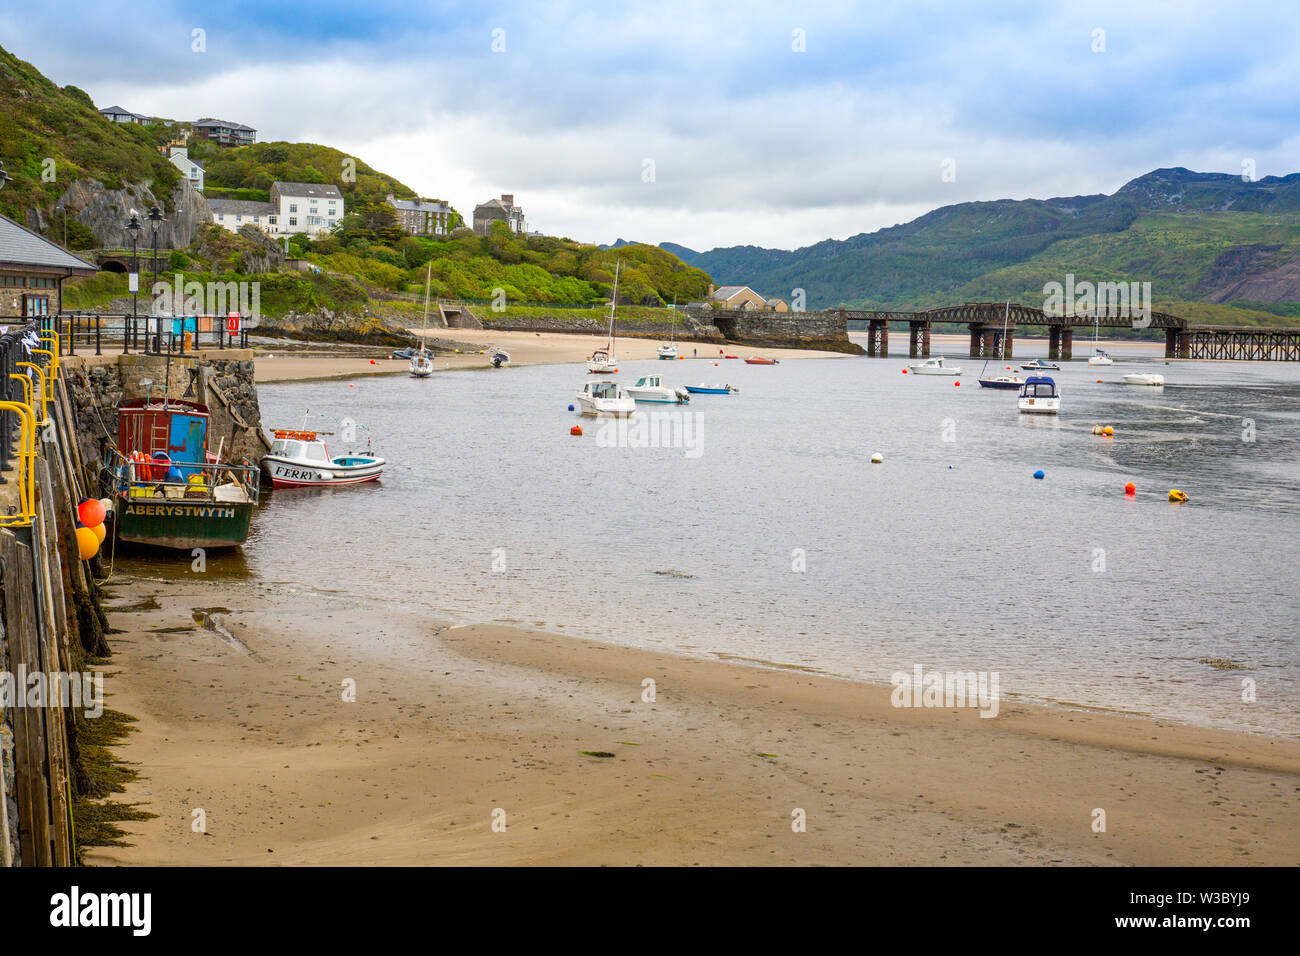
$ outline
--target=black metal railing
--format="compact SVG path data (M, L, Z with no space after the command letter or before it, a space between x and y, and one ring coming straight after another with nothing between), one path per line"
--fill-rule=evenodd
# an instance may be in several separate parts
M228 316L198 316L176 317L71 311L44 319L60 334L62 355L76 355L82 353L100 355L108 351L130 354L179 354L207 348L247 348L249 330L246 322L240 321L236 332L229 331ZM0 316L0 325L6 321Z

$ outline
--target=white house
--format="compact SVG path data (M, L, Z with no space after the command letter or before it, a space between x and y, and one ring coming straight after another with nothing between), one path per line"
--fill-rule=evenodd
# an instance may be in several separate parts
M238 232L243 225L251 224L269 234L275 234L272 221L275 217L273 204L269 203L243 200L217 199L207 199L214 223L232 232Z
M187 147L181 146L171 146L169 150L169 161L179 169L193 188L200 192L204 191L204 168L200 162L189 159Z
M291 235L301 233L314 237L329 234L345 214L345 201L338 186L332 185L275 181L269 192L270 203L272 207L268 231L273 235Z

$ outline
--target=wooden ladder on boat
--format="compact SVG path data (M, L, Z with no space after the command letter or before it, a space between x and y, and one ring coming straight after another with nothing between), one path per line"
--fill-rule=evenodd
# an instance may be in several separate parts
M149 448L149 456L158 451L169 452L169 443L170 433L169 424L159 424L156 417L151 424ZM161 446L158 444L161 439Z

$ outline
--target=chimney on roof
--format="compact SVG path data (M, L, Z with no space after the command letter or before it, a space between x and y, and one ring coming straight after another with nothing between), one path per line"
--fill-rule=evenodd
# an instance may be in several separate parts
M501 199L503 204L513 206L513 194L502 194Z
M707 298L712 299L715 291L715 286L710 282L708 289Z

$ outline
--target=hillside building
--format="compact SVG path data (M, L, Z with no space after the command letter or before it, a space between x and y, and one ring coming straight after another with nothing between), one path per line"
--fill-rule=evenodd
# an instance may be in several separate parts
M488 235L491 225L498 221L505 222L513 233L520 234L527 232L527 226L522 208L515 205L513 194L502 194L501 199L491 199L476 206L473 215L473 230L480 235Z
M209 141L223 147L235 147L249 145L256 142L256 130L246 125L217 119L208 118L196 121L192 124L195 136Z
M446 236L450 233L449 225L452 213L451 207L446 203L439 200L428 200L418 197L413 200L397 199L389 193L386 198L388 203L393 207L399 224L405 232L412 235L435 236Z
M179 169L193 188L200 193L204 191L204 168L201 162L188 158L188 149L184 146L169 146L168 151L168 157L170 162Z

